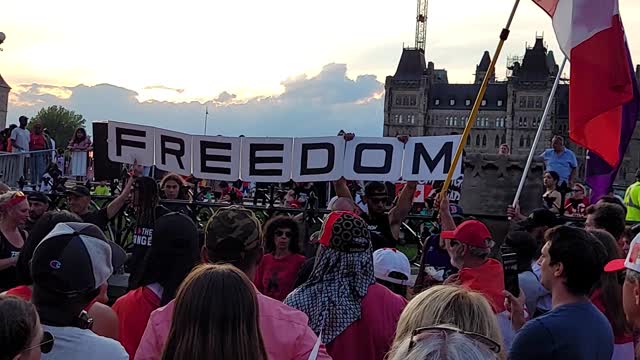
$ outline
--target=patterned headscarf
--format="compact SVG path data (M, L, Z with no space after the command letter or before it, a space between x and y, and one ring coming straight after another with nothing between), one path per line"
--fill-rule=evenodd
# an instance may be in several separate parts
M332 212L323 225L320 238L321 245L314 268L307 282L292 292L285 300L285 304L304 312L309 318L309 325L317 335L322 333L322 341L327 344L331 342L353 323L361 318L361 302L367 292L369 286L375 283L370 235L369 231L365 222L355 214L348 212Z

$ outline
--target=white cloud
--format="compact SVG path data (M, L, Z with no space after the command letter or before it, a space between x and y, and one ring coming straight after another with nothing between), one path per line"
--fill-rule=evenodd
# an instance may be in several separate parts
M327 64L317 76L300 75L283 81L284 92L278 96L256 97L240 102L235 95L224 91L213 100L203 103L194 101L178 103L154 100L141 100L138 92L109 84L101 84L93 86L79 85L71 87L61 87L37 84L15 86L10 97L8 123L16 122L20 115L34 116L43 106L60 105L80 113L90 122L96 120L114 120L155 126L195 134L202 134L204 128L205 108L209 110L208 134L260 136L311 136L334 135L341 129L351 130L364 136L381 136L382 130L384 85L372 75L361 75L352 80L347 75L347 66L343 64ZM154 86L154 89L168 90L163 86Z

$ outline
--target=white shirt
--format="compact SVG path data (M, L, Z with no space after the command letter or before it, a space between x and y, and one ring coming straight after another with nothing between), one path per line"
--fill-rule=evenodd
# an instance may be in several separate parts
M15 145L17 145L13 147L13 152L25 152L29 151L30 134L29 130L18 128L13 129L10 136L11 140L15 140ZM19 149L15 147L19 147Z
M88 359L95 360L128 360L129 356L121 344L115 340L97 335L90 330L73 327L56 327L43 325L43 329L53 334L55 338L52 350L47 354L42 354L42 360L84 360Z

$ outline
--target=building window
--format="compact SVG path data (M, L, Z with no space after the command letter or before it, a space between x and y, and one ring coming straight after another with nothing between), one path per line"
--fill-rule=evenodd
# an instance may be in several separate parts
M531 139L529 135L528 134L526 141L527 148L528 147L532 146L531 145Z
M483 135L482 142L482 146L485 147L486 147L487 143L487 139L486 135Z
M440 99L435 99L434 101L434 105L438 106L439 104L440 106Z
M403 96L405 97L402 97L402 105L404 106L408 106L409 104L409 98L407 96Z
M452 119L454 119L453 121L453 125L455 126L459 126L458 117L456 116Z
M403 117L402 115L398 115L398 123L401 124L403 123Z
M519 107L521 108L525 108L526 106L526 97L524 96L520 96L519 101Z
M399 114L395 114L394 117L394 121L395 123L399 123L400 119L400 115Z
M523 125L523 118L521 117L519 117L518 124L519 127L522 127Z
M535 101L533 96L529 96L528 98L527 96L527 108L534 108L534 101Z
M417 98L414 94L413 96L410 96L409 101L409 105L411 106L415 106L417 103Z
M401 102L402 100L400 96L396 96L395 99L395 105L401 105Z
M527 117L524 117L523 122L523 127L527 127L528 126L527 124L528 120Z
M495 147L498 148L500 145L500 140L498 135L496 135L494 145L495 143Z
M411 125L415 124L415 115L411 114L409 114L408 116L407 114L407 119L408 123L413 124Z
M497 106L499 107L503 106L503 100L497 100Z
M506 144L506 136L504 133L501 138L501 142L502 144Z
M486 99L483 99L481 102L481 106L486 106Z
M542 96L538 96L537 98L536 96L536 105L535 103L536 108L540 109L542 108L543 98Z
M522 135L520 136L519 145L521 148L524 147L524 136Z
M471 100L470 99L466 99L465 101L465 105L468 106L472 105L471 104Z
M478 134L476 137L476 142L475 140L476 146L480 146L480 137Z
M468 136L467 138L466 145L469 146L470 146L471 138L471 136Z
M449 104L451 105L449 106L454 106L455 104L455 99L450 99Z

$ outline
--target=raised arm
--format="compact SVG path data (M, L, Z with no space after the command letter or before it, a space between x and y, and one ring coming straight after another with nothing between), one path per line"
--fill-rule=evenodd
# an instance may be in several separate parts
M107 209L107 216L109 220L115 217L125 204L128 198L133 185L134 177L130 176L123 190L118 197L108 204Z
M450 212L449 202L448 198L445 194L441 193L438 195L439 207L439 213L441 229L443 231L451 231L457 229L453 218Z
M392 208L389 213L389 221L391 225L396 225L401 223L408 216L411 209L413 205L413 201L414 195L416 191L417 185L417 181L409 181L404 187L399 195L398 201L395 207Z

